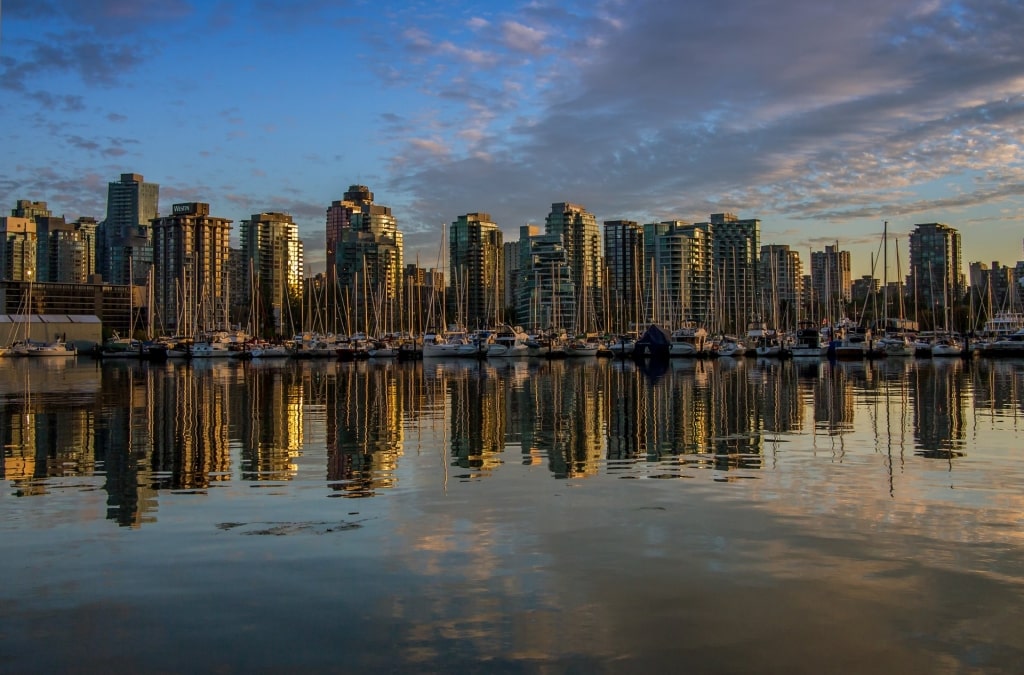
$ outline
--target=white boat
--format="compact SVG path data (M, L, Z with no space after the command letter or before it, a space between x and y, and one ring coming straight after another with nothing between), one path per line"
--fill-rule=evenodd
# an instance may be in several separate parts
M829 347L831 357L841 360L855 360L867 358L871 333L869 329L855 325L846 325L839 330L840 338Z
M906 357L913 356L915 352L915 347L913 342L904 334L891 334L883 337L876 341L875 346L878 351L888 357Z
M724 335L716 339L713 348L713 352L720 357L728 357L737 358L745 356L747 349L745 343L734 336L730 335Z
M566 355L570 357L579 357L596 356L601 346L597 339L591 340L583 338L577 338L567 343L565 347Z
M620 357L624 358L631 355L634 347L637 336L634 332L617 336L614 340L609 342L607 347L614 357Z
M691 324L675 330L670 336L669 357L696 357L705 355L707 336L706 329Z
M519 326L513 327L505 325L496 332L493 343L488 346L487 357L514 358L528 356L529 349L526 343L530 338Z
M937 335L931 346L931 353L932 357L960 357L963 353L963 347L961 342L956 336L949 334Z
M443 334L428 334L424 336L423 353L424 358L430 357L439 358L460 356L460 348L470 343L466 331L458 329L452 329Z
M68 344L62 340L58 340L54 342L40 345L34 345L28 348L27 355L33 357L72 357L77 355L77 350L73 344Z
M791 355L795 358L818 358L827 355L828 343L822 337L821 332L815 323L810 321L803 321L798 324L794 342L790 348Z

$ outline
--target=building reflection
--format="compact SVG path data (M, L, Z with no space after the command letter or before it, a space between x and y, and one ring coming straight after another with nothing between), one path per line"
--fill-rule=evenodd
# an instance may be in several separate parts
M326 392L326 418L327 474L329 485L342 496L359 497L371 496L381 489L394 486L398 459L402 455L403 433L402 417L404 385L409 383L396 375L398 364L357 362L337 365Z
M915 454L925 457L949 460L964 455L965 443L964 406L966 396L965 381L963 376L964 362L958 358L931 359L917 366L912 373L909 390L914 403L913 420L916 449Z
M379 362L184 363L86 362L53 368L30 359L0 360L0 471L18 496L46 496L56 481L73 476L102 478L107 519L131 528L155 520L160 490L203 492L217 483L290 481L306 477L326 482L332 496L367 497L396 486L404 454L440 448L447 466L471 477L490 477L513 458L559 479L650 470L664 476L679 475L678 465L727 471L764 468L765 448L784 435L802 434L813 418L813 433L839 438L857 429L890 441L912 433L919 456L951 460L965 453L968 401L973 401L973 417L1018 415L1024 368L1018 361L900 360L848 363L755 360L673 361L656 370L626 360Z

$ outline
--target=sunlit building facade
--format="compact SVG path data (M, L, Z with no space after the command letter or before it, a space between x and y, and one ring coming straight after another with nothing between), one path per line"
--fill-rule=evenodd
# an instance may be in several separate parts
M618 331L626 331L643 320L642 303L642 294L644 270L643 256L644 244L644 230L637 222L629 220L612 220L604 222L604 258L607 271L607 286L605 290L611 327Z
M460 216L450 224L449 255L450 291L448 295L449 317L458 323L473 329L497 325L500 321L504 296L503 249L502 232L487 213L471 213Z
M252 215L250 219L241 221L239 230L242 262L248 273L245 277L244 287L251 304L254 327L261 332L281 335L285 335L286 317L290 299L296 297L301 293L304 267L303 255L304 251L298 228L290 215L276 212L264 212Z
M574 285L575 304L578 314L565 328L579 332L593 331L603 323L603 261L602 240L596 217L580 205L565 202L553 203L545 222L545 234L562 236L562 242L570 269L570 283Z
M229 244L231 220L210 215L209 203L192 202L173 204L171 215L155 219L153 223L154 277L155 310L158 317L158 325L170 332L194 336L205 331L230 329L229 315Z
M727 331L738 332L745 329L747 322L759 315L758 298L760 219L740 219L732 213L711 214L710 225L713 231L714 285L720 292L720 305L715 322Z
M333 266L334 283L338 309L343 324L351 326L352 330L373 333L388 331L395 328L402 315L402 288L404 265L404 237L390 208L373 202L374 195L366 186L352 185L341 202L333 204L328 212L328 242L329 250L328 267Z

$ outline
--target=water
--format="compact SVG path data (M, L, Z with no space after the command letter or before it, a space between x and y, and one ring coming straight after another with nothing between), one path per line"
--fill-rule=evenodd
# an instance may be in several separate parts
M0 433L6 489L0 495L0 662L5 672L539 672L1024 673L1023 361L898 361L844 364L746 361L673 362L658 373L620 362L235 363L98 363L80 358L77 362L0 358Z

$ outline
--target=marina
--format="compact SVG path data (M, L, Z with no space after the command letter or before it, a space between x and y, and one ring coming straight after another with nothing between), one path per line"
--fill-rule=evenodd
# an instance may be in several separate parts
M344 671L631 672L688 668L706 672L1017 673L1024 664L1024 642L1018 629L1024 597L1024 543L1021 532L1024 361L1017 359L678 359L638 362L627 359L234 360L74 359L0 359L0 427L3 431L2 573L21 582L0 589L1 657L12 673L102 668L123 671Z

